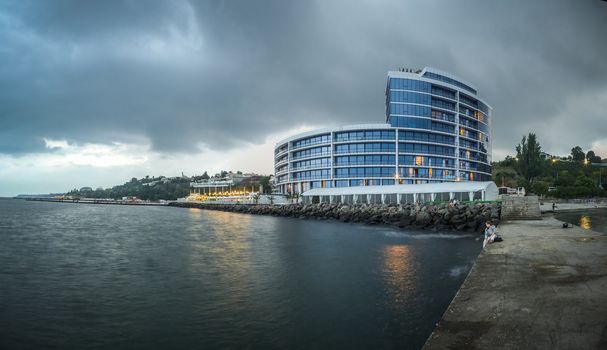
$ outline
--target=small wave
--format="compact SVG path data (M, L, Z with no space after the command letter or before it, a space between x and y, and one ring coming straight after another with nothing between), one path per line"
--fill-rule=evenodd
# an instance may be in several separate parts
M457 266L450 269L449 273L450 277L455 278L459 277L464 274L469 270L469 266L467 265L463 265L461 266Z

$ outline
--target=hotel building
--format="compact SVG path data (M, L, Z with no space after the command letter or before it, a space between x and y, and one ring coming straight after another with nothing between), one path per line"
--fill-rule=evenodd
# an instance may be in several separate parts
M491 107L478 96L477 89L471 84L448 73L429 68L419 70L405 69L389 72L386 87L386 123L362 124L316 130L295 135L276 143L274 152L276 189L281 193L302 193L311 189L408 184L426 184L436 182L491 181Z

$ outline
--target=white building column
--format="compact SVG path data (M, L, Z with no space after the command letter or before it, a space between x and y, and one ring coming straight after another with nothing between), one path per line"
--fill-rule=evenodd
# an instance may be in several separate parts
M367 203L368 204L370 204L371 199L371 195L369 194L366 195Z
M345 201L345 195L341 195L340 200L343 205Z
M401 193L397 193L396 195L397 199L397 203L400 204L401 204L402 196L402 194Z
M434 202L436 197L436 193L431 193L431 201Z
M355 194L353 196L353 204L358 204L358 196L359 195Z
M449 192L449 196L450 200L453 200L455 197L455 193L453 192Z
M334 195L330 195L329 198L329 202L331 205L334 201Z
M485 201L485 190L483 190L482 193L482 201Z
M381 200L382 204L386 204L385 198L386 200L386 194L381 194Z
M469 201L473 201L474 197L474 192L470 191L472 192L467 193L469 194Z

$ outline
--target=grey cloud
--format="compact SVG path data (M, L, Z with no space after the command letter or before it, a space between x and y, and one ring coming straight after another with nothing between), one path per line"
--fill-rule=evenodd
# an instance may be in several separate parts
M199 143L216 150L242 146L245 142L261 143L267 135L304 124L332 124L384 121L384 85L387 71L402 66L431 66L449 71L477 85L480 95L494 107L494 148L512 148L524 133L535 130L553 149L579 144L587 148L592 141L607 135L603 111L586 109L585 120L591 121L584 132L561 145L568 130L559 135L542 135L542 124L551 122L565 107L565 102L607 90L607 46L600 44L607 27L607 3L589 1L427 2L374 1L365 3L322 1L315 2L251 1L176 2L162 1L86 2L79 1L17 2L0 5L0 83L4 91L0 96L0 153L15 154L42 150L42 137L81 142L108 142L147 138L155 149L166 153L194 151Z

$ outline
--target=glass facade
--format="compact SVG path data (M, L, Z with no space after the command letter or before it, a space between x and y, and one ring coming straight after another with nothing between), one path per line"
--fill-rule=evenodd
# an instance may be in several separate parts
M477 97L478 90L446 73L426 68L415 73L411 71L389 72L386 87L386 124L365 124L307 133L292 137L277 144L275 150L276 185L280 193L303 192L313 188L321 188L422 183L452 181L491 181L491 108Z

